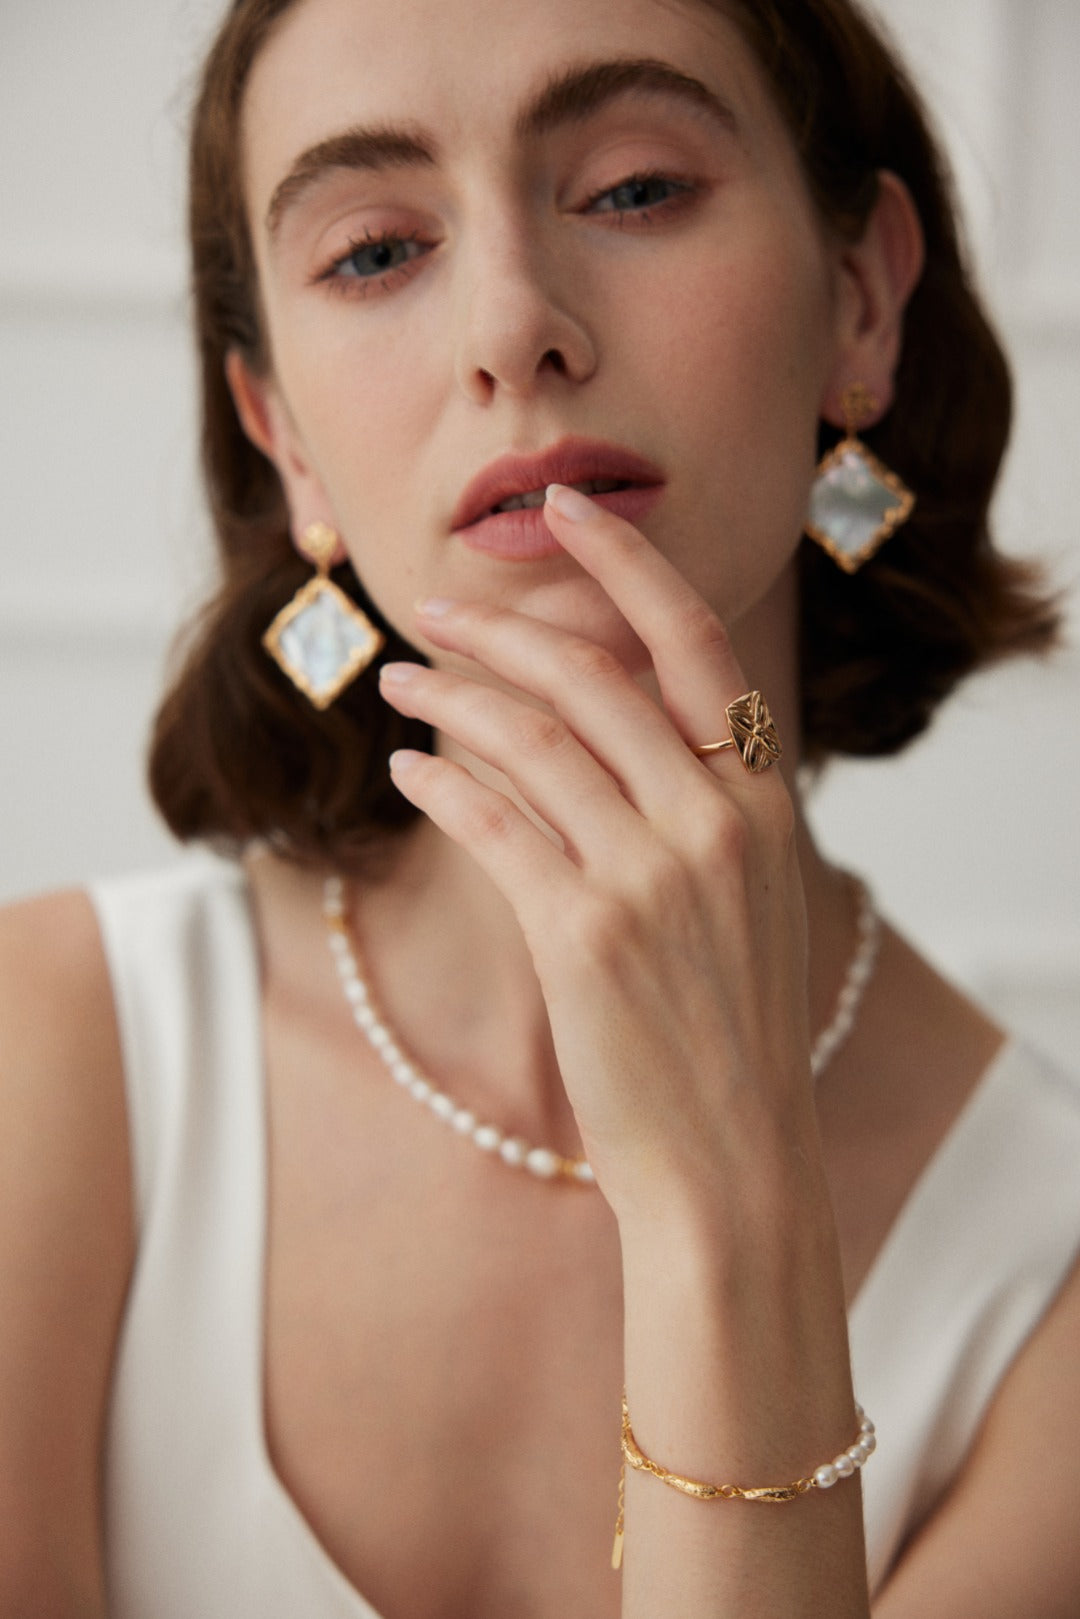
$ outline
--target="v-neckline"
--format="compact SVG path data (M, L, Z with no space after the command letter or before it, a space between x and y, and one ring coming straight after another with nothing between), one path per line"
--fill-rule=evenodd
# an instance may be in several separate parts
M269 1177L269 1083L262 999L261 955L250 874L241 866L253 975L257 1073L253 1076L259 1122L259 1173L257 1179L258 1284L254 1291L256 1318L249 1333L255 1360L250 1386L255 1390L254 1438L265 1494L287 1530L291 1530L303 1546L317 1578L322 1578L340 1607L335 1619L384 1619L330 1555L276 1469L270 1451L266 1420L266 1305L268 1285ZM959 1111L919 1173L889 1227L846 1313L854 1363L860 1360L859 1348L871 1334L876 1300L892 1293L890 1274L907 1270L904 1259L922 1222L922 1211L983 1108L997 1078L1009 1068L1017 1042L1007 1037L986 1066Z

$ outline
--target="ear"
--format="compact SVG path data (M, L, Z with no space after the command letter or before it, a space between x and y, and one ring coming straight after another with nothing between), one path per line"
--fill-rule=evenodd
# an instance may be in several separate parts
M314 522L321 522L336 530L334 515L287 407L272 377L253 370L240 351L233 349L226 355L225 375L242 428L253 445L272 462L280 477L289 509L294 543ZM345 559L343 546L334 561Z
M839 261L840 281L837 308L837 339L834 362L822 404L822 415L835 426L845 426L843 403L846 388L861 382L878 403L869 425L886 414L894 399L894 379L902 345L904 309L922 274L925 258L925 241L919 216L906 184L890 171L879 172L879 195L860 240L841 249Z

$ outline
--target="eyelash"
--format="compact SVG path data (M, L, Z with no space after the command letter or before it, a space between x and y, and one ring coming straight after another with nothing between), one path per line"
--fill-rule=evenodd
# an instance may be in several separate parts
M419 241L418 232L404 233L390 231L373 234L366 230L362 238L350 239L347 250L313 278L315 282L324 284L338 296L367 297L375 288L386 292L410 277L411 267L423 254L413 255L402 264L392 266L382 273L369 276L341 274L342 270L363 251L393 246L405 246ZM589 211L602 199L631 187L646 186L661 182L673 188L673 195L637 208L616 208L602 211L620 228L624 228L629 217L636 223L650 224L654 211L667 209L685 202L698 190L697 185L659 170L643 170L632 174L614 185L602 188L587 199L584 210Z

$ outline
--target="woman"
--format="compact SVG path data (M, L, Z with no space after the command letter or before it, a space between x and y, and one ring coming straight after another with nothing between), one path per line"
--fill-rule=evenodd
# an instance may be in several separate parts
M1074 1426L1080 1099L930 970L814 848L795 794L797 761L898 748L964 672L993 657L1048 644L1054 613L987 542L984 516L1008 421L1006 372L961 268L944 190L911 92L865 23L841 0L717 6L698 0L552 0L542 10L446 0L239 0L208 62L193 140L192 229L209 481L226 576L158 718L151 779L173 830L242 851L244 862L39 900L4 917L5 1119L0 1457L7 1525L0 1574L4 1611L80 1615L867 1615L1067 1615L1080 1595ZM864 438L915 494L888 480L868 522ZM365 607L360 621L318 585L309 619L311 561Z

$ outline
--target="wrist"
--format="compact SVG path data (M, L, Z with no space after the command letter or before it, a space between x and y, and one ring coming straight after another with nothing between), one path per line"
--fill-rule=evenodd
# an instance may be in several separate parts
M850 1425L853 1406L845 1304L835 1225L827 1195L812 1199L787 1187L743 1201L730 1192L669 1199L662 1216L628 1218L621 1226L627 1394L647 1436L678 1441L672 1456L694 1456L699 1467L724 1458L739 1465L751 1479L770 1463L790 1465L792 1439L804 1464L838 1444Z
M616 1190L604 1179L604 1191L619 1226L624 1264L665 1269L674 1253L711 1271L740 1256L766 1263L771 1253L782 1263L803 1245L836 1247L835 1218L823 1167L815 1120L810 1130L799 1137L790 1132L760 1132L754 1141L741 1140L733 1151L730 1138L678 1165L658 1159L638 1167Z

